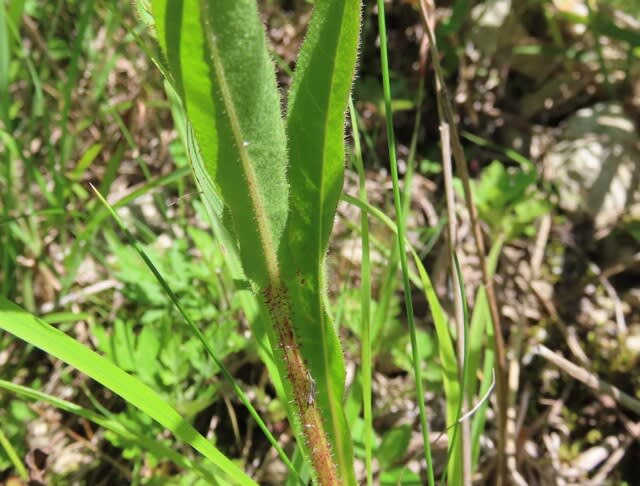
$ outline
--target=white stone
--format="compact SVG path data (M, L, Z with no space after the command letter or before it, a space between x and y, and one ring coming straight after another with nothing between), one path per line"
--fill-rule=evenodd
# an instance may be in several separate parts
M626 221L640 220L640 141L632 119L625 112L619 103L600 103L592 107L579 110L567 122L560 142L550 149L546 157L546 162L552 171L553 179L559 193L559 204L565 210L571 213L577 213L592 217L596 230L609 230L619 223L622 218Z

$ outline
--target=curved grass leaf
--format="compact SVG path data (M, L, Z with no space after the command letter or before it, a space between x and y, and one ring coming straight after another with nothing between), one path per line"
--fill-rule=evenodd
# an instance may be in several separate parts
M387 134L387 144L393 187L393 195L394 205L397 217L397 244L401 270L406 314L411 346L417 398L423 441L424 458L427 464L427 478L429 486L434 486L435 480L429 433L429 424L427 420L421 369L419 361L419 352L417 340L409 273L405 244L406 224L404 214L404 206L400 192L392 107L386 28L385 7L383 0L377 0L378 16L378 27L380 42L380 54L384 99Z
M345 112L355 70L360 24L360 1L323 0L316 2L308 33L300 52L288 101L287 128L290 163L289 173L291 204L288 224L286 229L287 245L282 247L281 258L290 262L285 269L285 280L292 307L293 323L318 391L316 397L334 448L334 455L343 484L355 484L352 445L343 410L343 400L345 381L343 355L332 321L326 310L325 301L324 259L338 201L342 190L344 167L344 132Z
M478 397L485 396L491 386L488 376L493 372L495 359L494 342L494 331L491 319L485 287L481 285L476 292L475 305L471 320L470 332L469 367L469 375L466 382L468 396L473 396L477 386L477 376L476 371L480 366L480 355L483 347L484 349L483 380L477 392ZM477 467L480 450L480 436L485 429L486 413L489 403L487 399L478 409L474 415L472 423L472 460L473 468ZM504 236L500 236L494 241L487 260L487 266L490 277L494 276L504 242ZM486 344L483 336L486 332Z
M482 351L488 352L490 349L486 349L485 334L487 327L487 321L491 326L486 290L486 288L481 284L476 291L475 301L475 305L472 313L469 332L468 368L469 372L465 380L467 397L472 397L477 393L482 396L476 389L478 380L477 371L480 367L480 363ZM490 250L487 262L488 269L490 277L493 277L504 242L504 238L499 236L493 244Z
M11 442L0 428L0 445L4 451L6 456L12 464L15 470L18 474L21 480L26 484L29 480L29 475L23 462L20 456L11 443Z
M204 479L212 483L216 480L209 471L175 451L162 442L151 437L146 437L130 431L122 424L116 420L102 415L92 410L84 408L76 404L21 385L16 384L0 379L0 388L28 399L47 402L57 408L88 420L116 434L122 438L136 444L142 449L151 453L157 458L168 459L186 471L196 471Z
M0 295L0 328L8 332L76 368L112 391L171 431L179 439L189 444L227 474L233 480L239 484L248 485L256 484L233 462L222 454L218 449L187 422L153 390L141 381L119 368L114 364L52 326L39 319Z
M445 311L441 305L430 278L419 256L412 247L410 242L405 239L405 246L410 252L418 272L418 276L410 271L409 276L413 284L422 289L429 305L438 341L438 347L442 370L443 384L446 397L446 404L447 428L456 424L458 408L460 397L460 381L458 373L458 365ZM378 209L366 202L352 196L344 195L343 200L358 207L362 210L367 212L384 224L397 235L397 226L392 220Z
M362 248L361 275L361 370L362 392L362 403L364 423L364 435L365 465L367 481L367 486L371 486L373 482L373 437L372 384L373 366L371 336L371 306L372 296L370 248L368 214L361 210L360 215L361 242ZM354 147L353 152L353 164L358 175L359 196L363 201L367 201L366 184L366 176L362 154L358 124L358 117L351 95L349 101L349 114L351 122Z

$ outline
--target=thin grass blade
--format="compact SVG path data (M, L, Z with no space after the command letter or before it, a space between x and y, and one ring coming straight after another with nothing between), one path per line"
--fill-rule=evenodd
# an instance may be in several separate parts
M206 480L212 483L216 480L209 471L170 448L164 443L151 437L146 437L130 431L118 421L104 416L94 411L80 406L76 404L30 388L12 383L4 380L0 380L0 388L27 399L49 403L59 409L86 419L105 429L115 433L121 437L136 444L144 450L148 451L158 458L164 458L170 460L183 469L196 471Z
M239 484L248 485L256 485L234 462L229 459L187 422L153 390L141 381L119 368L110 361L1 296L0 297L0 328L74 367L112 391L171 431L176 437L192 446Z
M202 332L184 308L166 280L151 260L142 246L133 236L117 213L97 190L93 188L95 193L125 234L153 275L192 331L198 338L210 357L215 363L240 400L245 406L266 437L269 442L292 473L297 478L297 472L287 456L260 416L251 403L248 397L233 377L231 373L224 364L217 357L211 345L206 339Z
M372 401L372 364L371 323L371 268L368 213L361 210L361 237L362 251L361 276L361 372L364 418L364 431L365 463L367 482L368 486L373 485L373 466L372 462L373 440L375 433L373 426ZM351 96L349 102L349 109L354 145L353 164L358 174L359 196L363 201L367 201L366 184L366 175L362 155L358 125L358 115Z
M416 393L419 409L424 455L427 465L428 485L435 486L435 481L429 434L429 425L427 419L424 398L421 368L414 318L408 265L405 247L405 221L398 177L398 165L396 155L396 150L391 101L391 94L386 31L385 8L383 0L377 0L378 12L378 26L380 38L380 56L383 85L387 134L387 142L393 186L393 194L397 223L397 243L401 269L407 319L409 329L416 386Z
M455 425L460 394L460 380L458 374L458 367L452 339L449 330L448 320L433 286L429 275L424 266L420 257L405 238L405 246L411 254L415 265L418 271L418 276L413 272L409 271L409 277L414 285L422 289L429 305L438 341L438 347L443 379L443 385L447 399L446 404L447 427ZM384 224L397 235L398 231L397 225L385 214L365 201L349 195L343 195L343 200L360 208Z

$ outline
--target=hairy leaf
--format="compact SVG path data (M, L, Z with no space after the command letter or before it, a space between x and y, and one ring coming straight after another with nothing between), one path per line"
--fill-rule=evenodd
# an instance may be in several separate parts
M273 64L266 49L265 32L258 15L255 2L251 0L226 1L222 0L154 0L152 5L158 39L172 75L174 87L182 99L206 167L206 173L222 200L226 212L225 223L237 239L245 273L261 289L278 270L277 254L287 218L288 190L286 179L286 140Z
M286 268L286 281L293 308L294 326L302 344L304 357L308 360L311 373L317 384L317 396L326 426L335 448L334 452L343 482L354 483L353 458L349 429L343 413L344 375L344 363L341 347L325 305L324 259L338 201L342 190L344 165L344 131L345 113L355 69L360 23L360 1L323 0L316 3L308 33L299 55L293 82L288 101L287 132L289 142L291 202L287 238L286 255L282 252L280 257L289 259L291 263Z

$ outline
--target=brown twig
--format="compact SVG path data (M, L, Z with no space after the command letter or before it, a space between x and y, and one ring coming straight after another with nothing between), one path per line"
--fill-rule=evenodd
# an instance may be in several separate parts
M551 215L547 214L542 217L539 226L535 244L530 263L532 280L539 277L541 268L544 258L545 249L546 249L550 233L552 220Z
M456 268L457 224L455 194L453 187L453 180L450 144L449 125L441 119L440 134L442 144L443 170L446 198L448 236L447 240L450 259L451 278L454 297L454 304L455 326L457 331L456 342L458 357L458 368L461 377L464 372L464 362L466 358L465 328L461 281ZM462 421L461 426L462 484L466 486L471 486L471 430L469 421ZM461 411L462 416L466 413L468 406L468 398L465 390L461 389L462 404Z
M518 428L517 424L518 420L516 405L516 401L520 382L520 354L523 336L522 335L522 326L515 326L515 330L511 335L511 343L509 356L508 383L508 402L506 430L507 440L505 446L506 464L508 473L511 480L516 486L526 486L527 483L518 470L517 463L517 432ZM524 319L521 315L519 319Z
M447 92L440 64L433 26L434 8L427 0L420 0L421 13L430 42L431 53L436 79L436 89L439 118L448 124L451 134L452 150L458 173L462 182L468 211L479 258L483 281L486 291L494 332L494 337L496 360L496 373L497 427L498 431L497 444L497 474L496 485L503 485L506 473L505 452L506 438L506 420L507 398L506 369L506 360L504 340L501 329L499 312L492 280L489 275L486 259L485 247L483 237L471 191L468 167L454 118L452 105Z
M640 252L639 252L627 257L613 265L602 270L601 277L606 278L616 275L636 266L640 266Z
M615 470L626 454L628 448L634 440L630 438L625 438L617 448L611 451L609 456L602 466L600 468L597 474L588 482L588 486L598 486L607 483L607 479L611 479L611 473Z
M562 355L555 353L545 346L540 344L535 347L535 352L577 380L584 384L593 391L611 396L617 403L640 416L640 401L622 391L616 387L604 381L594 374L564 358Z

